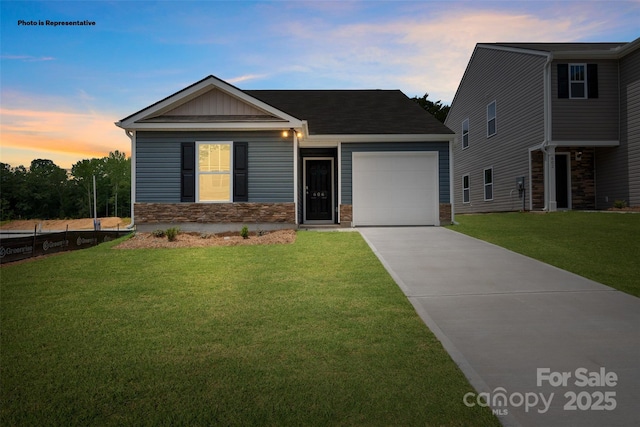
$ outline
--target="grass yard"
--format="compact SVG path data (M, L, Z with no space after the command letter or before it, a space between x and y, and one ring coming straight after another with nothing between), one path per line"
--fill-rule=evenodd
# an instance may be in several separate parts
M569 211L550 213L508 213L469 215L456 215L456 221L460 224L451 226L451 229L498 245L594 280L635 296L640 297L640 214L630 214Z
M1 269L0 425L333 425L401 425L476 426L499 425L488 408L465 407L462 396L473 389L398 288L358 233L299 232L296 244L289 245L221 247L183 249L111 250L116 242Z

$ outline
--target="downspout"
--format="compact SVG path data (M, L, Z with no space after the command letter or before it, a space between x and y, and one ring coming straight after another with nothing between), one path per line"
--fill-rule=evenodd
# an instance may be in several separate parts
M135 131L131 131L125 128L126 135L130 138L131 144L131 223L125 229L135 229L135 224L134 207L136 196L136 135Z
M546 61L544 65L543 76L543 105L544 111L543 115L544 127L544 138L540 148L543 153L544 171L544 211L555 211L555 202L555 158L551 157L555 155L555 148L550 146L552 139L551 88L551 64L553 60L553 53L548 53ZM553 179L553 185L550 184ZM530 191L530 198L532 196ZM532 200L529 202L532 204Z
M449 176L450 198L451 223L451 224L455 224L454 191L454 170L453 145L457 143L457 136L449 140L449 169L450 171Z

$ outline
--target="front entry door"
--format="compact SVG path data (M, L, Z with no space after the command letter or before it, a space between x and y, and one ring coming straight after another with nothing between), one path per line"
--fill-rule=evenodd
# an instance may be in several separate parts
M332 159L305 159L305 219L308 221L329 221L333 220L333 193L332 189L333 173Z
M566 154L555 154L556 174L556 200L558 209L569 209L569 204L570 191L569 188L569 156Z

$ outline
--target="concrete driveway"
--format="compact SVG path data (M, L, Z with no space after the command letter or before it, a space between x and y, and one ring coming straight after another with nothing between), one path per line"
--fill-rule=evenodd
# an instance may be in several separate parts
M466 405L478 405L478 394L493 403L492 408L504 425L541 426L640 426L640 299L587 279L496 246L441 227L411 227L407 228L359 228L360 232L413 305L418 313L466 375L477 392L459 397Z

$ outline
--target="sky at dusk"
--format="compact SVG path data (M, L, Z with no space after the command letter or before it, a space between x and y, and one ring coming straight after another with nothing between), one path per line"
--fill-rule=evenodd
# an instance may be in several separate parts
M65 169L82 159L105 156L116 149L130 154L130 141L123 131L113 123L211 74L242 89L401 89L408 97L430 94L429 99L450 105L476 42L608 42L631 41L640 37L640 1L319 1L197 1L34 1L1 1L0 59L0 162L28 167L32 159L49 159ZM95 25L55 26L46 22L80 21Z

